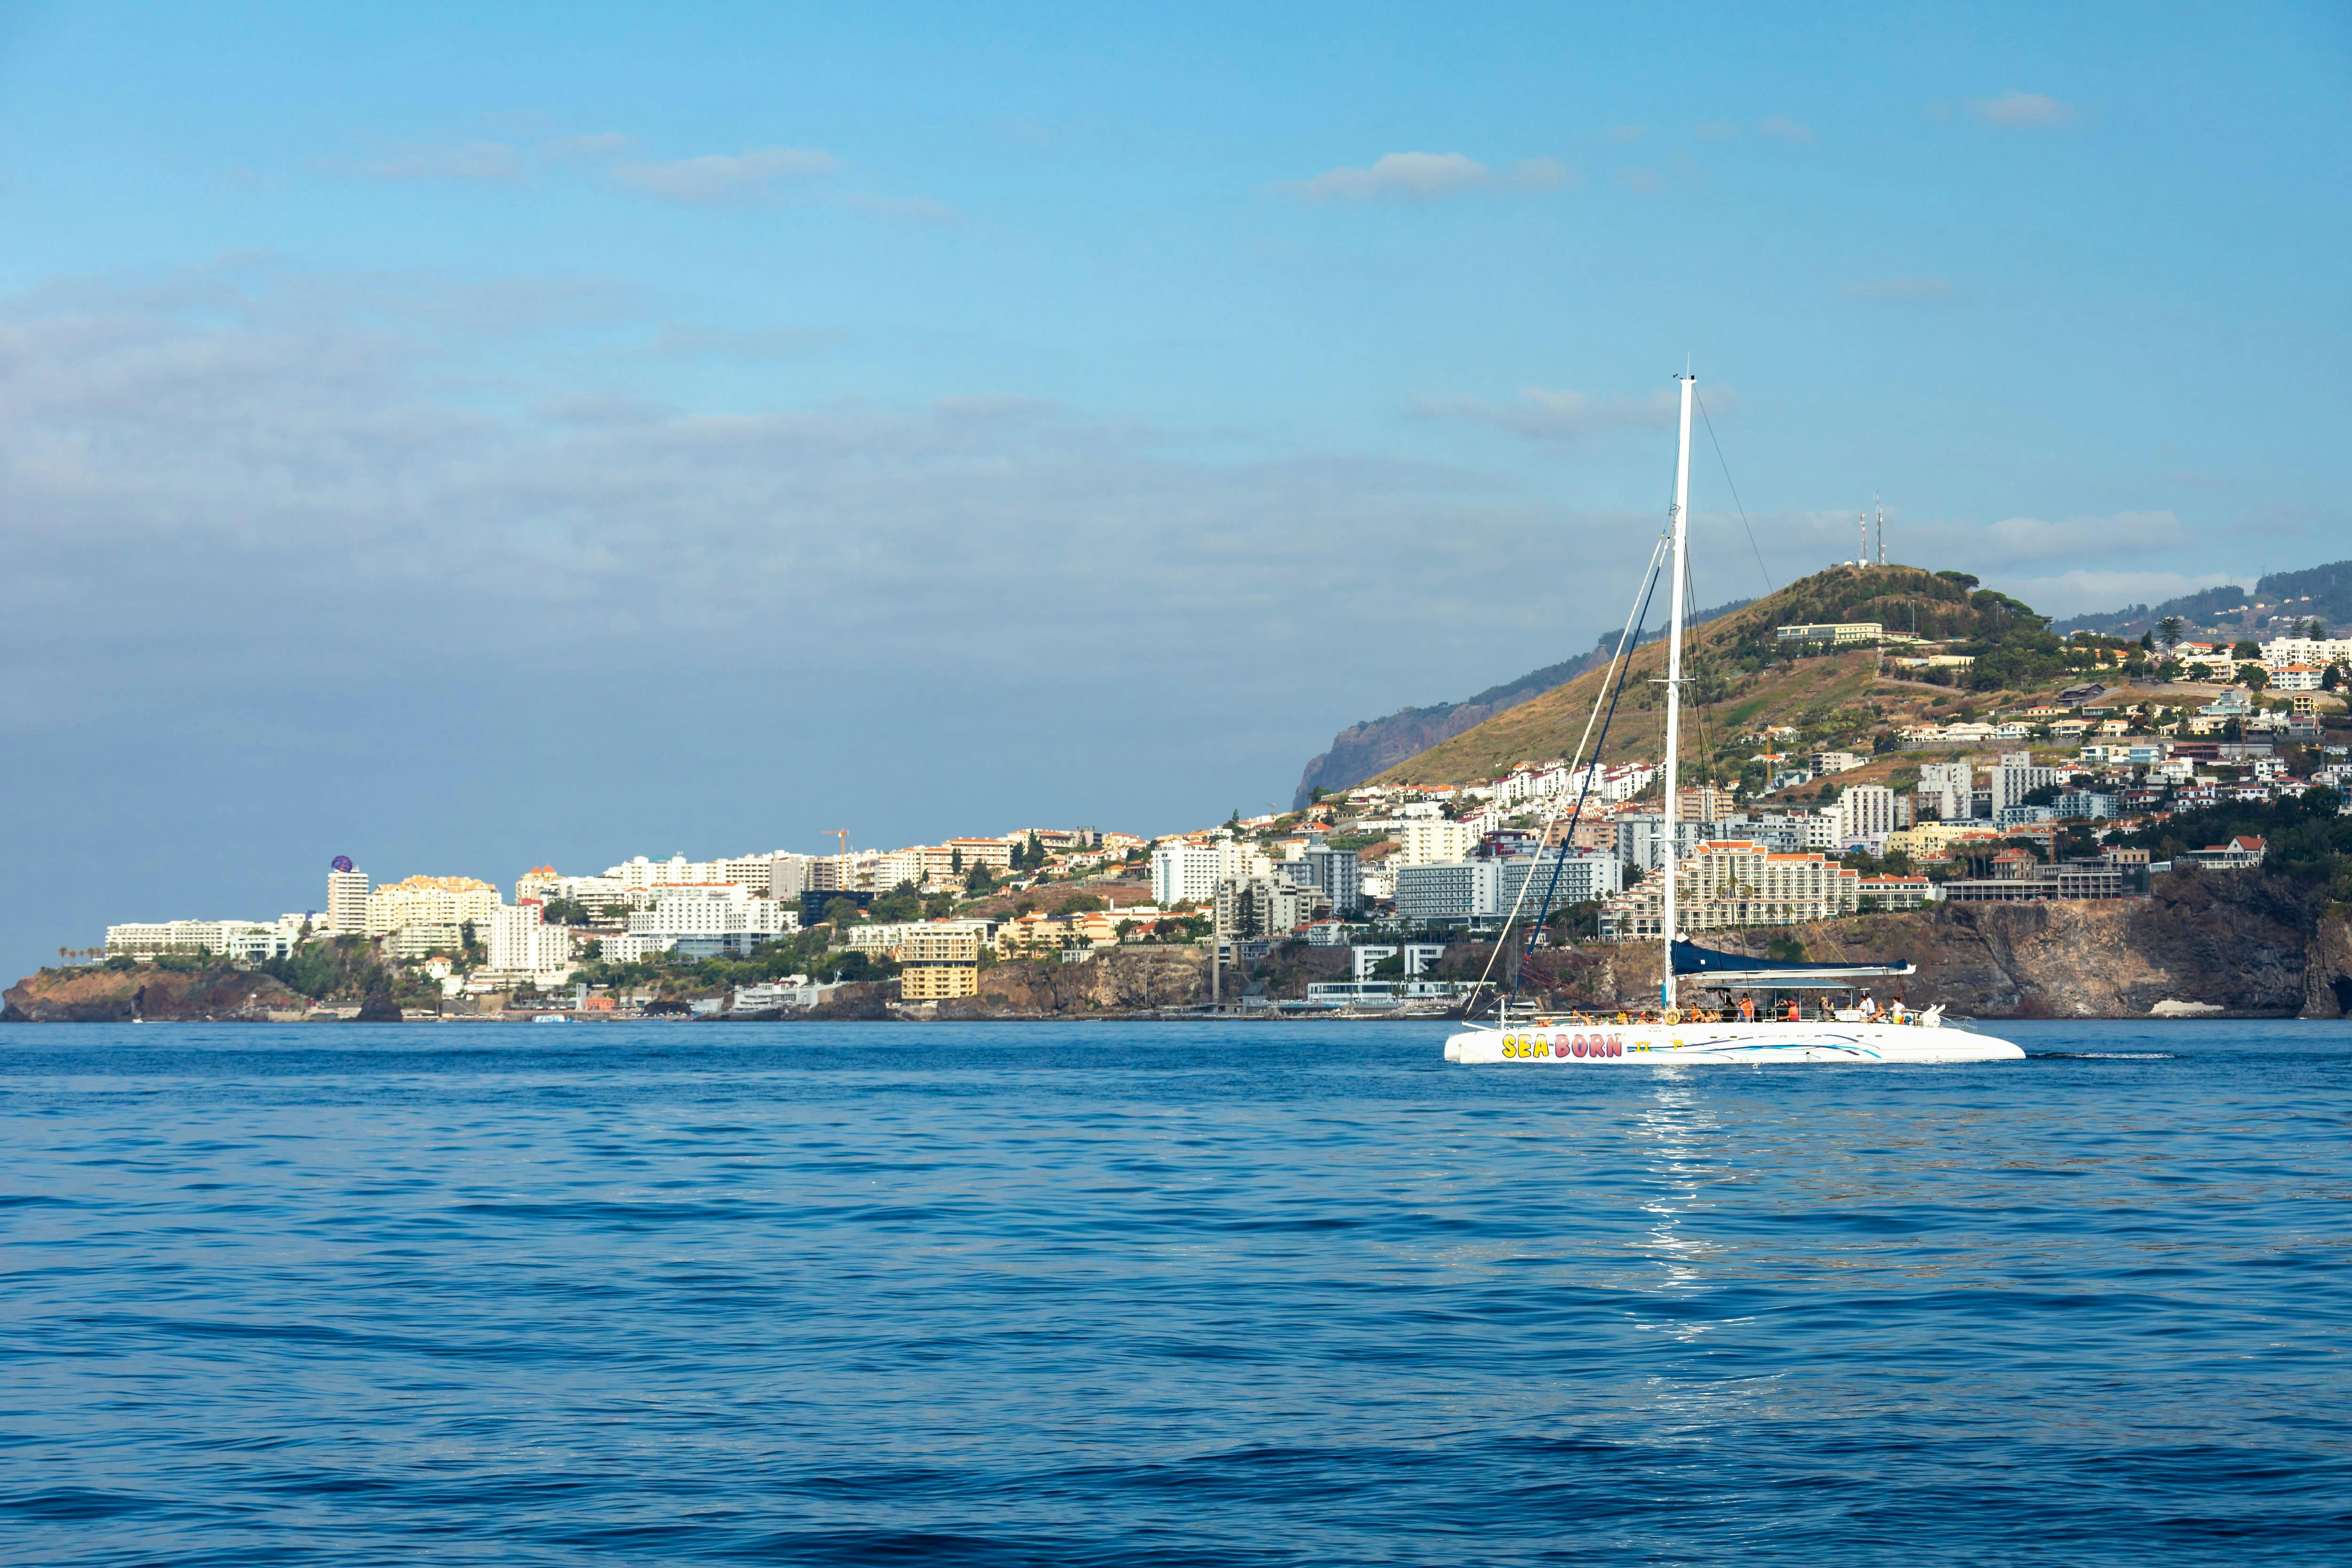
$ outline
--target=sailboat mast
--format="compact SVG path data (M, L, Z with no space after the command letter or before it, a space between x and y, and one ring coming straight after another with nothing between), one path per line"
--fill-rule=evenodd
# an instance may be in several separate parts
M1675 984L1673 970L1673 945L1677 933L1676 869L1678 858L1677 808L1679 736L1679 700L1682 678L1689 456L1695 376L1685 374L1681 380L1679 432L1674 510L1671 520L1672 555L1664 784L1662 938L1664 950L1662 1006L1675 1006Z

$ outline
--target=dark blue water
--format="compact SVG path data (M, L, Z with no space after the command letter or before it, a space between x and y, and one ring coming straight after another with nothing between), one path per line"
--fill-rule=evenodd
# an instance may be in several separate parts
M2202 1024L2019 1026L2032 1060L2001 1068L1645 1070L1445 1068L1437 1026L63 1027L0 1029L0 1561L111 1563L747 1562L1133 1563L2307 1563L2352 1560L2352 1028Z

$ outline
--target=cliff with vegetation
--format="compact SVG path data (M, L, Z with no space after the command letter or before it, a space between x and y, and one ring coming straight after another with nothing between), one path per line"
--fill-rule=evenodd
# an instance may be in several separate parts
M272 1013L300 1009L308 1004L276 978L220 963L170 970L148 964L134 968L79 967L43 970L0 993L0 1020L14 1022L128 1022L137 1019L159 1021L262 1021Z

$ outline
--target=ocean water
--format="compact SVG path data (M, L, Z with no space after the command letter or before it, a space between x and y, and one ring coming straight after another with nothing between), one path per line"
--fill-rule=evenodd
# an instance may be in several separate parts
M1972 1068L1449 1068L1437 1025L21 1026L0 1029L0 1556L6 1563L2321 1563L2352 1559L2352 1026L2176 1023L2011 1026L2029 1061Z

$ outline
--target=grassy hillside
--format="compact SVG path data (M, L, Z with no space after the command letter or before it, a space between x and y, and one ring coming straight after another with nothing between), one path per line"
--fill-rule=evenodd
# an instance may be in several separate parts
M1795 726L1804 745L1837 744L1869 754L1875 736L1921 717L1978 717L2028 692L2048 690L2070 679L2064 656L2042 618L2018 601L1976 586L1971 576L1899 566L1856 568L1847 565L1804 578L1743 610L1691 631L1686 641L1683 764L1685 770L1736 777L1751 748L1732 742L1771 726ZM1438 785L1492 777L1518 763L1571 755L1608 671L1600 668L1386 770L1376 782ZM1776 647L1775 629L1782 624L1874 619L1893 630L1948 640L1976 654L1978 689L1959 689L1881 675L1875 650L1787 659ZM1636 651L1601 760L1611 763L1663 757L1664 645L1654 642ZM1892 772L1899 763L1890 756L1874 772Z

